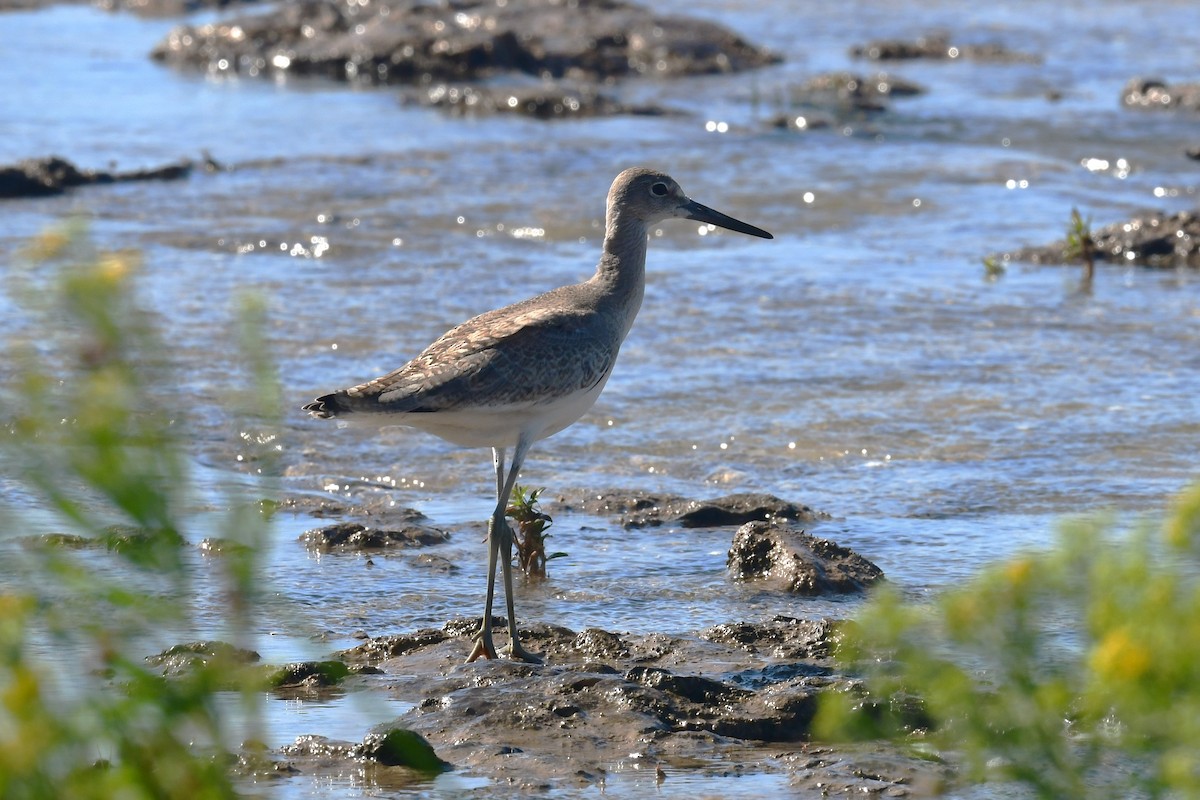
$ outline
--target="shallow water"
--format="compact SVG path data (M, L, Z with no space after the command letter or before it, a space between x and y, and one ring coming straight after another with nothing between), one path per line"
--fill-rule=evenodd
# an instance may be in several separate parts
M246 442L264 432L234 428L223 399L242 390L227 364L237 297L248 290L266 297L288 406L282 432L283 492L374 497L423 510L437 525L460 526L487 517L492 503L490 458L410 431L345 429L305 418L297 407L316 394L386 372L469 315L590 274L599 246L604 193L616 171L638 163L666 167L695 199L774 232L772 243L674 222L653 233L645 305L601 401L580 423L534 449L521 480L567 498L618 486L706 497L736 491L767 491L833 514L815 530L870 557L913 596L953 584L1013 550L1047 544L1062 515L1111 511L1122 522L1153 515L1198 472L1199 275L1101 265L1091 292L1081 291L1077 269L1016 267L989 283L980 262L987 253L1062 238L1072 206L1102 225L1146 208L1194 208L1200 179L1181 151L1196 144L1196 117L1123 111L1119 88L1136 74L1193 80L1199 68L1192 3L1017 3L965 9L958 3L844 3L835 14L785 3L668 2L662 8L715 18L785 55L786 63L755 74L629 85L627 95L681 110L680 116L543 123L519 119L459 120L399 105L392 90L352 90L323 83L213 79L168 71L145 56L172 25L72 6L0 15L0 163L57 153L84 167L142 168L206 152L233 169L185 181L86 188L61 198L4 203L0 261L11 270L26 239L67 216L83 216L98 247L141 250L145 291L186 369L178 400L194 433L195 541L212 532L226 486L257 479ZM560 515L550 545L570 555L551 563L551 582L518 590L520 618L622 631L688 631L731 620L852 614L853 602L796 599L728 581L724 567L730 531L620 530L611 519ZM317 520L281 513L274 524L257 646L268 661L319 657L356 640L480 613L484 569L481 533L462 531L440 551L461 568L449 577L397 556L312 555L294 540ZM846 53L872 37L914 37L940 27L964 42L996 41L1044 57L1042 63L898 63L887 69L929 89L882 114L803 134L771 128L769 118L791 111L787 88L820 71L875 72ZM214 561L195 557L197 636L221 636L224 610L213 599ZM344 700L311 725L355 740L379 719ZM762 796L774 775L688 785L680 795ZM376 788L350 777L336 785L282 784L278 796L375 796ZM0 293L0 332L8 339L34 336ZM291 737L307 721L270 701L267 721ZM605 793L637 796L652 788L633 771L609 782ZM12 490L8 502L29 516L38 501Z

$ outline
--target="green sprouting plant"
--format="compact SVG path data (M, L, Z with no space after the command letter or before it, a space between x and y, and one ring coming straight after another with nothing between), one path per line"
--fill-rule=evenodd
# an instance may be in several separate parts
M988 569L965 586L946 593L931 607L904 603L893 589L879 594L853 623L846 624L839 657L865 677L860 689L824 696L816 726L817 735L830 739L889 737L935 747L963 765L962 775L970 781L1009 780L1026 785L1040 798L1200 797L1200 488L1199 484L1180 496L1165 526L1120 533L1097 520L1064 523L1054 551L1019 556Z
M548 555L545 551L545 540L551 536L545 532L553 523L552 518L538 509L538 498L545 488L529 490L518 484L514 487L513 501L506 510L506 514L518 524L515 538L516 556L518 564L528 578L546 578L546 562L551 559L567 556L566 552L555 552Z
M1085 265L1084 282L1089 284L1094 276L1096 246L1091 229L1091 218L1083 219L1076 208L1072 208L1064 249L1064 257L1069 261L1079 261Z
M136 303L134 287L140 263L134 254L92 251L81 231L68 229L46 233L29 248L27 269L13 265L8 286L20 316L10 351L15 354L5 381L0 461L28 499L24 510L7 514L0 536L12 578L0 591L0 796L10 800L62 798L235 798L227 746L231 737L214 701L217 692L240 686L248 709L255 707L257 683L241 679L243 666L219 657L176 678L166 679L145 662L146 646L167 628L188 626L184 523L189 481L177 411L168 410L172 368L149 315ZM233 638L247 632L258 546L266 530L264 516L235 500L227 535L245 545L222 556ZM100 552L52 546L57 541L87 542L101 542ZM251 359L250 371L265 378L264 359ZM19 550L12 547L18 535L35 543ZM28 537L38 530L60 536Z
M984 258L982 262L985 270L985 278L989 281L996 281L1005 275L1006 268L1000 259L995 256L989 256Z

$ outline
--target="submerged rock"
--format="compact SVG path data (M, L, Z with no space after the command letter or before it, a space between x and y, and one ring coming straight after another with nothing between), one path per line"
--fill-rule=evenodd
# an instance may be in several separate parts
M404 728L393 727L384 731L368 733L359 744L335 740L319 735L307 735L298 737L292 744L281 747L280 752L294 759L310 762L317 761L338 764L354 764L366 761L389 767L406 767L426 777L451 769L451 765L439 758L434 749L425 738L418 733ZM306 763L307 771L313 771L314 764Z
M916 84L884 72L869 76L847 72L832 72L815 76L801 84L788 88L783 99L788 112L775 115L771 121L772 126L804 132L832 126L860 116L886 110L890 99L896 97L909 97L924 93L924 89Z
M0 199L42 197L62 194L72 188L92 184L107 184L119 182L151 180L175 180L187 177L193 168L192 162L184 161L156 168L119 172L112 172L93 170L81 170L69 161L55 156L22 160L13 165L0 167Z
M1155 109L1200 111L1200 82L1168 84L1157 78L1134 78L1129 81L1122 90L1122 103L1131 108L1151 110Z
M592 88L564 86L557 82L550 82L542 85L505 88L492 88L480 86L439 84L426 90L415 90L406 96L407 102L439 109L458 115L515 114L543 119L567 119L624 115L659 116L667 114L666 110L656 106L631 106Z
M881 569L853 551L828 540L815 537L798 528L776 522L761 522L755 521L742 526L736 533L728 555L728 567L740 580L769 579L781 582L786 591L804 595L859 593L884 577Z
M1097 261L1171 269L1185 267L1200 268L1200 211L1182 211L1172 215L1161 212L1150 212L1122 223L1114 223L1090 232L1093 246L1091 252ZM1079 264L1079 258L1071 256L1070 244L1064 239L1045 246L1021 248L1013 251L995 254L989 258L999 261L1015 261L1039 264Z
M232 666L258 663L260 655L254 651L236 647L228 643L215 640L208 640L175 645L145 659L147 663L160 669L163 676L176 676L186 674L199 667L219 662Z
M216 23L175 28L152 52L152 57L170 64L211 71L251 75L285 73L382 84L481 80L505 74L596 80L642 75L665 77L738 71L775 63L779 57L748 43L724 27L707 21L657 15L648 9L616 0L575 4L553 0L464 0L448 5L407 0L299 0L263 14L241 16Z
M597 493L574 503L561 498L554 508L567 512L580 511L598 516L618 515L623 528L636 528L666 525L677 525L681 527L717 527L739 525L749 521L779 519L812 522L829 517L805 505L789 502L768 494L752 493L739 493L702 501L689 499L673 495L661 495L638 491L613 490Z
M344 662L335 660L300 662L287 664L271 672L267 679L268 685L274 689L316 689L339 686L350 673L351 669Z
M895 97L909 97L921 94L925 91L921 86L883 71L869 76L847 72L832 72L817 75L790 90L789 97L793 103L823 107L850 107L860 110L883 110L886 100Z
M383 732L374 732L367 734L358 750L359 756L387 766L404 766L429 775L435 775L450 769L451 765L439 758L431 745L418 733L402 728L393 728Z
M966 59L984 61L1011 62L1036 62L1041 60L1029 54L1015 52L998 43L978 44L953 44L948 35L943 33L937 33L910 40L877 40L850 48L850 54L854 57L879 61L886 60L909 60L918 59L949 60Z
M391 548L412 548L444 543L450 540L450 534L445 531L425 525L413 523L398 529L385 529L371 528L356 522L343 522L304 532L299 538L308 547L313 549L346 551L353 550L375 550Z

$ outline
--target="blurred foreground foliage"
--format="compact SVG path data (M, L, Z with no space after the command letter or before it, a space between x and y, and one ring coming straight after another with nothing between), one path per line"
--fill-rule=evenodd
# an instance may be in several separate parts
M846 624L839 657L866 679L856 690L825 695L817 721L817 735L826 739L896 738L939 753L962 765L964 778L973 781L1016 781L1041 798L1200 798L1200 488L1198 484L1178 497L1165 524L1118 533L1106 522L1079 520L1062 525L1056 547L1049 552L1019 556L988 569L966 585L943 594L933 606L905 603L893 589L878 594L856 620Z
M138 255L129 252L95 252L81 230L68 228L43 234L28 250L25 263L9 267L7 288L27 333L9 347L13 359L4 378L0 462L18 490L33 497L28 509L6 514L5 545L31 528L95 540L110 552L99 559L48 544L54 536L21 550L23 578L0 588L0 797L10 800L81 798L235 798L229 724L218 711L217 692L241 689L244 707L243 731L255 732L258 682L229 660L217 658L178 677L163 678L142 658L146 644L164 631L189 629L189 576L184 557L183 519L187 502L188 468L178 410L163 401L174 381L168 350L158 338L152 316L137 302ZM267 523L254 504L228 497L231 510L222 535L246 547L231 548L218 559L230 638L246 640L255 591L256 558ZM265 410L274 400L270 367L259 348L248 348L242 360ZM256 309L244 311L243 342L254 341Z

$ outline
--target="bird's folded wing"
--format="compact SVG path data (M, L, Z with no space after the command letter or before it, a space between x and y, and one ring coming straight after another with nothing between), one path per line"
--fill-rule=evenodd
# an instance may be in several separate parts
M596 324L597 315L561 308L534 307L522 310L508 309L483 315L449 331L411 361L387 375L346 390L346 399L360 410L392 412L435 412L482 406L512 406L551 401L595 385L610 371L616 354L612 334L605 326Z

